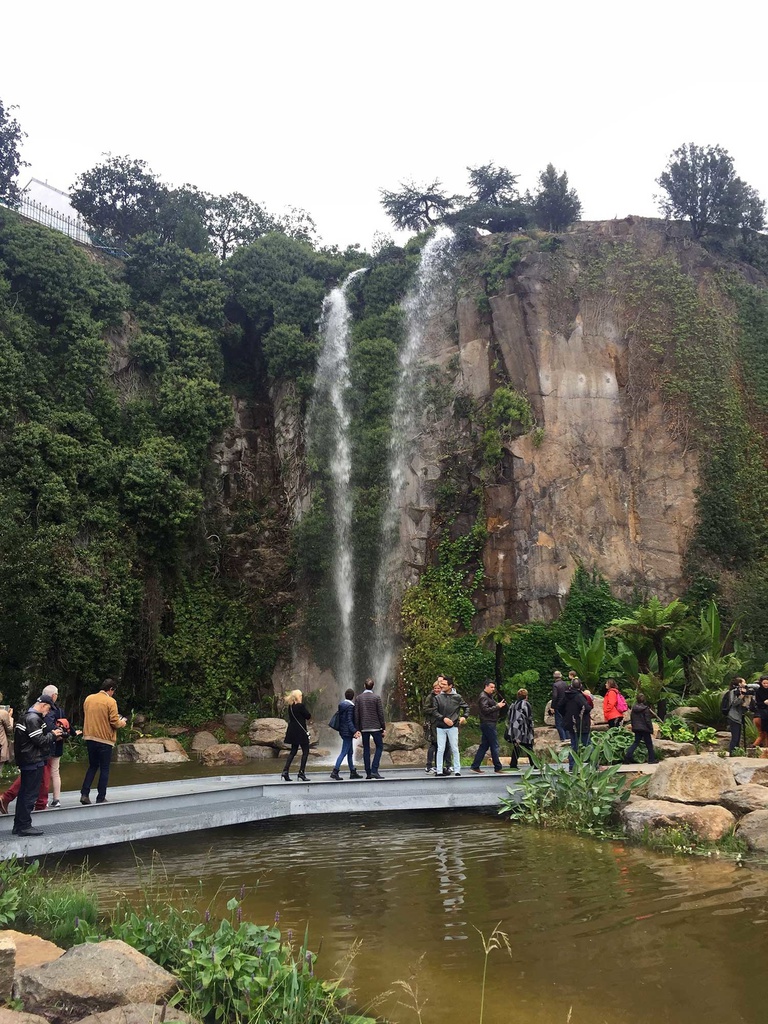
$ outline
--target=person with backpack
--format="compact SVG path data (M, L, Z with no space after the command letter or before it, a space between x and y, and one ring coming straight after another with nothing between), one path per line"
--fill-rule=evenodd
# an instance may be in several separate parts
M330 774L330 778L336 781L344 781L338 771L347 757L350 779L359 779L363 777L355 770L353 758L353 740L361 735L355 728L355 721L354 690L350 689L345 690L345 698L339 703L337 711L334 717L336 723L335 727L342 740L342 747L337 759L333 770ZM333 728L333 718L330 726Z
M522 688L517 691L517 696L510 709L507 719L507 727L505 733L505 739L512 744L510 766L513 770L518 768L518 760L521 754L527 756L532 766L533 764L531 756L534 744L534 726L532 710L528 697L528 689Z
M735 749L743 746L744 719L748 709L750 700L748 693L745 679L735 676L729 690L724 696L721 708L727 703L727 717L731 738L729 746L729 756L734 756Z
M648 763L653 764L657 762L653 745L653 724L652 713L642 692L638 692L633 706L631 710L630 722L634 737L634 741L626 751L624 763L629 764L634 763L634 754L641 743L645 744L648 755Z
M603 711L605 720L609 728L619 728L623 723L623 717L628 708L626 700L619 690L618 685L614 679L611 678L606 680L606 693L604 698Z

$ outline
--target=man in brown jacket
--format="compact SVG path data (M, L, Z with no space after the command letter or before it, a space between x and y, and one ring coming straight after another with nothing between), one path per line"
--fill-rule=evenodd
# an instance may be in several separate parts
M117 729L126 725L126 720L119 715L114 695L116 684L114 679L106 678L99 691L86 697L83 707L84 713L83 737L85 741L88 754L89 764L81 789L80 804L90 804L90 789L98 771L99 776L96 803L105 803L113 747L117 737Z

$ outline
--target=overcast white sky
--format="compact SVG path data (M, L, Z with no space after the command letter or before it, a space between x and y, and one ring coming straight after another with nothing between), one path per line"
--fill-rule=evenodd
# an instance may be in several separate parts
M31 173L65 190L106 151L142 158L169 184L189 182L211 192L242 191L276 213L288 204L306 207L327 243L368 245L375 230L391 231L379 204L378 190L410 177L422 182L438 176L452 193L466 190L465 167L493 161L521 175L520 187L534 187L537 172L550 162L567 171L582 200L585 219L655 213L655 182L671 151L684 141L722 144L732 153L738 173L768 199L768 147L765 136L766 61L764 51L767 8L756 0L612 2L478 0L453 4L448 0L325 0L269 0L265 2L138 0L126 5L94 0L39 0L33 5L4 5L0 99L20 107L16 114L28 134L23 151Z

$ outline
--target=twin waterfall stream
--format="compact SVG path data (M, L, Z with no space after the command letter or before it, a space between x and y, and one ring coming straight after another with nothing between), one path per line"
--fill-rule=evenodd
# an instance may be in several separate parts
M400 562L400 519L401 503L420 413L420 369L426 331L435 310L435 301L450 265L454 236L450 228L440 227L423 247L415 281L403 303L405 338L400 354L397 384L394 397L387 469L388 493L381 523L380 559L374 585L374 615L366 657L367 670L380 689L389 681L395 654L395 640L389 614L393 596L392 587ZM330 429L331 508L333 527L333 572L334 594L339 613L338 653L334 670L339 696L355 685L352 630L354 607L354 550L352 540L353 497L351 483L352 478L349 350L351 317L346 294L352 280L366 272L365 268L352 273L325 298L320 324L321 349L316 372L313 402L307 425L308 446L318 431ZM329 410L322 419L315 413L320 402L325 402Z

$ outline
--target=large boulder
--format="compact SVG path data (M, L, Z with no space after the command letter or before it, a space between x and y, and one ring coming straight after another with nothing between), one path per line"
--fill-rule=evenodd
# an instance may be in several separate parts
M57 1016L77 1019L87 1014L110 1009L114 1006L156 1002L168 999L178 988L178 980L141 953L119 940L108 940L98 943L88 943L74 946L59 958L49 963L25 969L17 974L13 992L28 1011L55 1007Z
M163 1008L153 1003L140 1003L124 1006L117 1006L107 1011L89 1015L78 1024L159 1024L162 1017ZM165 1009L165 1020L174 1024L200 1024L195 1018L177 1008ZM0 1024L12 1024L12 1022L4 1022L0 1019Z
M248 718L245 714L239 713L229 713L222 716L224 727L234 733L239 733L244 730L248 722Z
M151 764L180 763L188 761L189 757L181 744L177 739L169 737L161 737L157 738L141 738L129 743L117 744L115 761Z
M684 757L668 759L659 764L648 784L647 795L650 800L667 800L684 803L711 804L719 802L722 793L735 787L734 773L724 759L714 757Z
M696 752L695 746L691 743L674 741L655 737L653 741L654 750L657 756L662 757L671 757L694 756Z
M286 722L279 718L263 718L252 721L248 729L250 743L254 745L272 746L277 749L282 748L287 726Z
M392 750L390 754L393 765L398 766L416 766L423 767L426 763L427 752L425 747L415 749L406 749Z
M230 765L236 765L243 764L246 760L242 747L237 744L216 744L205 749L201 755L201 759L202 763L209 766Z
M768 810L756 810L742 817L738 827L737 835L746 842L750 850L763 853L768 853Z
M426 742L424 730L421 724L409 721L401 721L399 722L392 722L387 725L384 737L384 749L388 751L403 750L414 750L424 746Z
M215 745L219 742L214 735L208 731L202 730L194 735L191 744L191 750L196 753L200 753L209 747Z
M743 757L731 758L728 762L734 773L738 785L754 784L768 787L768 764L760 759Z
M250 745L241 748L244 756L246 760L252 760L273 759L279 756L279 752L275 748L268 746Z
M534 727L534 751L537 753L542 753L547 750L558 751L564 746L569 746L568 741L562 741L554 728L544 727Z
M768 810L768 786L752 784L738 785L735 789L722 793L720 803L738 816L745 815L758 810Z
M621 808L621 819L628 834L634 837L642 837L646 831L657 831L685 826L691 829L701 840L713 842L720 839L737 824L734 815L724 807L717 805L696 806L669 801L652 799L636 799L632 798Z
M59 958L65 951L52 942L37 936L10 929L0 931L0 938L6 938L12 941L15 948L15 970L19 971L29 967L38 966Z

